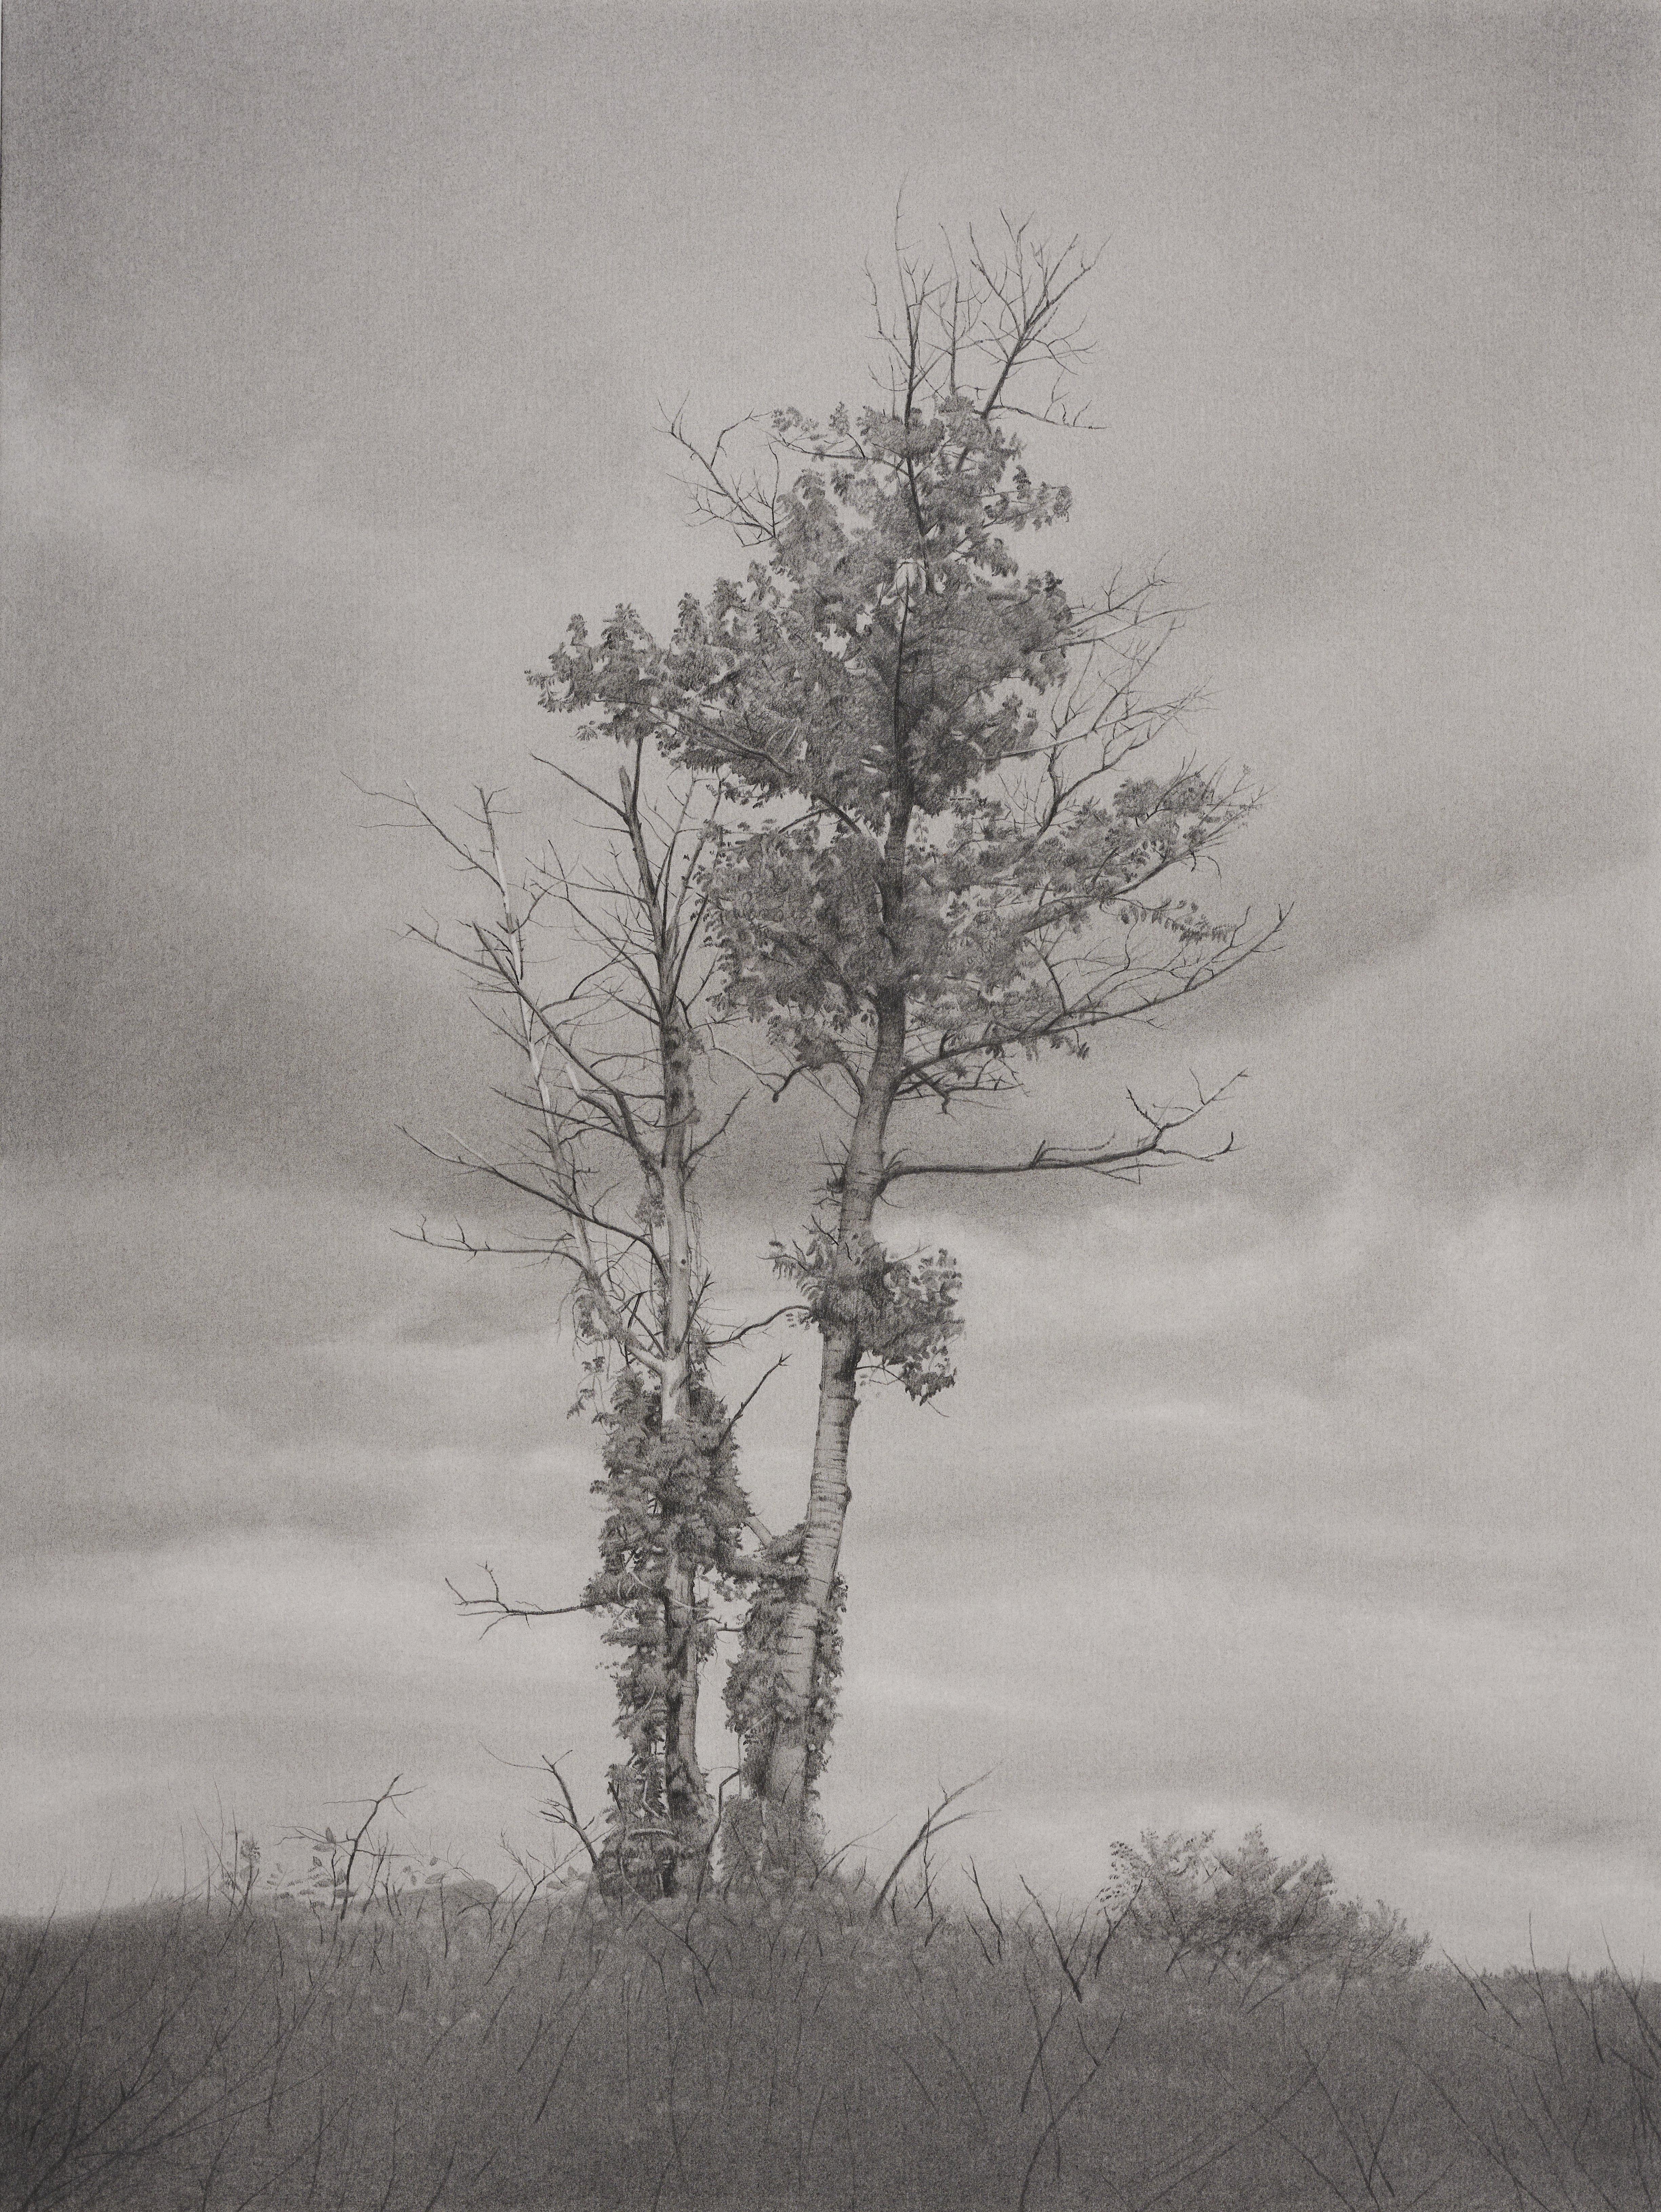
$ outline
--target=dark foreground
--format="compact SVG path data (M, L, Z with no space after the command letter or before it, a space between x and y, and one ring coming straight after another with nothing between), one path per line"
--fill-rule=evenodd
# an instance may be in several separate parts
M71 1923L0 1925L0 2201L11 2207L332 2208L353 2212L439 2212L439 2208L831 2208L1231 2212L1231 2208L1547 2208L1548 2212L1633 2212L1661 2201L1661 1984L1525 1970L1476 1977L1360 1943L1314 1959L1164 1934L1104 1900L1071 1915L874 1902L870 1887L830 1880L648 1905L574 1890L497 1895L464 1881L358 1901L217 1894Z

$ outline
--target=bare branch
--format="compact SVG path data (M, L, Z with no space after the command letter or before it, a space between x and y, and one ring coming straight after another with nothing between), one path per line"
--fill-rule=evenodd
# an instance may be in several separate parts
M1226 1156L1233 1146L1233 1133L1219 1146L1201 1152L1172 1146L1168 1141L1172 1133L1186 1127L1245 1078L1243 1071L1208 1093L1199 1090L1196 1103L1185 1109L1155 1111L1143 1107L1128 1089L1126 1095L1134 1111L1147 1127L1145 1135L1126 1142L1113 1134L1097 1146L1056 1146L1046 1139L1027 1158L1009 1161L907 1161L902 1154L892 1157L885 1169L885 1185L906 1177L962 1176L975 1176L1022 1175L1043 1171L1090 1172L1129 1179L1156 1160L1182 1159L1210 1163Z
M491 1586L488 1594L465 1594L447 1577L446 1583L461 1614L471 1620L484 1620L484 1636L506 1621L517 1620L527 1623L532 1620L561 1617L594 1610L593 1604L587 1601L559 1607L546 1607L505 1600L494 1571L487 1561L480 1568Z
M940 1802L930 1810L918 1831L893 1865L879 1887L868 1915L873 1920L879 1916L903 1869L919 1850L924 1848L933 1836L939 1834L973 1814L961 1813L950 1820L942 1820L940 1817L954 1802L989 1778L990 1770L942 1796Z
M558 1809L551 1807L545 1808L545 1814L554 1825L566 1828L575 1836L585 1850L593 1870L598 1874L601 1865L600 1855L592 1838L588 1829L579 1815L570 1790L557 1761L545 1755L542 1763L545 1769L554 1778L563 1802Z

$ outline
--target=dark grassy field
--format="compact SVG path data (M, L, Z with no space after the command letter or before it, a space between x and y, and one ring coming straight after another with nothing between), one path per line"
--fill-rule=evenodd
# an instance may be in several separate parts
M577 1886L499 1893L464 1880L283 1896L228 1880L199 1896L87 1919L0 1925L0 2197L9 2207L331 2207L355 2212L438 2212L438 2207L654 2208L1110 2208L1118 2212L1198 2212L1198 2208L1539 2208L1634 2212L1661 2197L1661 1985L1534 1970L1472 1977L1358 1931L1320 1955L1182 1933L1109 1893L1083 1911L938 1906L917 1887L878 1904L871 1884L828 1877L794 1889L757 1886L653 1903Z

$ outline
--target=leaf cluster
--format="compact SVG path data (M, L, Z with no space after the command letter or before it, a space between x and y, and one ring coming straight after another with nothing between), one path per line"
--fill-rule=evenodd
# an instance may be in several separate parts
M874 1240L867 1240L854 1253L847 1249L832 1229L820 1223L799 1243L772 1243L774 1271L801 1293L800 1324L824 1332L839 1325L850 1328L867 1364L897 1379L914 1402L925 1403L951 1386L955 1378L949 1348L964 1327L958 1308L962 1273L953 1256L944 1249L907 1256L893 1255Z
M612 1670L618 1701L617 1725L628 1754L608 1775L612 1844L663 1830L665 1820L665 1748L670 1695L713 1656L715 1640L713 1601L733 1595L754 1571L740 1550L751 1504L739 1479L732 1421L721 1400L701 1380L692 1386L691 1419L665 1423L660 1390L636 1368L618 1376L603 1422L602 1474L591 1487L605 1504L599 1567L583 1592L582 1607L610 1615L602 1639L621 1654ZM677 1570L682 1584L697 1591L689 1650L672 1652L666 1596Z
M1102 1022L1143 1016L1213 980L1256 945L1243 919L1214 920L1173 878L1195 872L1257 803L1253 788L1184 761L1164 776L1126 774L1130 758L1172 725L1188 702L1153 694L1146 678L1179 618L1155 579L1077 605L1053 572L1023 572L1011 541L1066 516L1066 489L1031 479L1011 429L949 389L908 412L838 410L823 427L792 411L774 418L775 449L800 465L770 499L767 556L701 600L686 597L667 641L654 639L633 608L619 607L594 638L579 618L540 680L545 702L629 744L656 744L676 763L719 781L734 811L713 850L710 910L723 987L718 1012L760 1024L790 1076L839 1074L859 1092L883 1003L904 1001L910 1046L899 1097L938 1098L1011 1085L1011 1059L1047 1045L1076 1050Z

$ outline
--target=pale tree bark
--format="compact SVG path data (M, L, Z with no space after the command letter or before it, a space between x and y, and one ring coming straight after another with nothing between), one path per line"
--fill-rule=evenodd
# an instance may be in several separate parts
M697 1166L721 1131L700 1134L696 1007L709 982L709 962L701 955L700 828L684 806L654 830L642 793L643 749L635 747L614 799L582 786L620 832L615 881L575 884L561 867L515 882L504 859L492 796L481 791L474 836L459 834L409 795L398 802L495 891L496 918L452 941L435 930L417 933L463 962L490 1005L507 1001L492 1023L520 1050L528 1079L526 1102L538 1146L532 1163L467 1150L435 1155L551 1207L555 1226L546 1241L489 1244L462 1233L423 1238L455 1249L534 1252L564 1262L579 1297L580 1332L643 1383L636 1404L662 1444L666 1474L653 1524L635 1533L658 1563L643 1582L626 1573L622 1598L605 1589L574 1607L509 1605L491 1575L490 1595L462 1599L464 1610L489 1621L646 1602L655 1615L660 1728L657 1780L668 1833L665 1885L673 1887L678 1867L707 1856L714 1833L713 1802L697 1743L700 1674L706 1655L707 1577L723 1563L707 1556L711 1516L699 1490L701 1365L713 1341L699 1316L704 1287L695 1195ZM528 930L550 896L603 956L578 999L542 996L533 980ZM620 1727L641 1712L626 1700Z
M800 1580L786 1610L776 1660L777 1718L765 1769L764 1796L782 1818L787 1839L806 1814L815 1778L814 1713L820 1690L821 1645L831 1623L841 1546L851 1497L848 1463L865 1346L861 1328L861 1291L873 1261L881 1261L873 1235L874 1213L884 1187L888 1123L904 1072L907 1024L906 990L897 984L878 993L874 1043L853 1120L841 1172L832 1279L820 1323L822 1350L807 1507L801 1540ZM903 804L888 830L879 884L885 932L895 940L904 906L910 807Z

